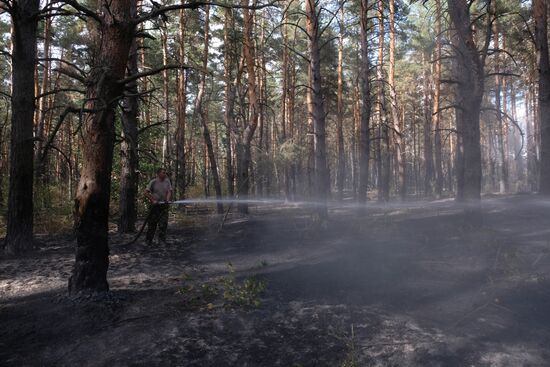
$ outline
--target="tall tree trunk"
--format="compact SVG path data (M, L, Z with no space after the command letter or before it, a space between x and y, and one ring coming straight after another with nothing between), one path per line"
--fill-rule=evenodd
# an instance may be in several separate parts
M288 21L287 17L288 9L286 9L283 14L282 39L283 37L282 69L282 82L281 105L281 121L280 126L281 128L280 141L279 145L286 142L287 136L286 132L287 126L287 97L289 81L289 63L288 61L289 57L288 34ZM286 201L290 199L290 191L289 168L286 159L283 164L283 189Z
M124 77L135 28L132 18L137 10L135 0L101 0L98 13L100 21L95 24L98 38L93 48L94 55L86 97L85 110L82 129L82 145L83 163L75 203L75 226L77 239L75 263L69 282L69 292L74 294L83 291L108 291L108 285L106 277L109 263L108 228L109 204L115 133L114 125L116 100L121 97L124 87L120 82Z
M358 200L359 165L358 158L360 134L361 116L361 95L359 83L360 75L355 80L353 90L353 117L352 144L351 150L352 172L352 186L353 196L355 200Z
M509 191L507 154L506 143L506 137L504 125L501 101L502 93L502 82L500 72L500 58L498 53L496 56L495 69L496 73L495 78L495 100L496 114L498 126L498 131L497 135L498 139L499 155L499 165L500 169L499 182L499 190L501 194ZM494 42L496 49L500 48L500 42L498 24L499 23L495 22L494 29Z
M135 231L135 226L137 218L137 204L138 182L139 177L138 172L139 167L138 156L138 92L137 81L133 81L127 85L127 89L129 96L126 96L123 101L122 113L123 141L121 145L121 163L120 202L119 206L120 216L118 226L119 233L130 233ZM138 63L137 44L134 38L129 54L127 71L128 77L138 73Z
M456 82L456 120L458 141L457 154L457 200L479 202L481 191L481 158L480 135L480 116L481 106L484 90L484 63L489 43L491 29L490 24L486 32L489 36L485 38L485 43L482 50L478 50L475 41L471 24L470 9L466 1L462 0L448 0L450 18L454 32L452 42L456 51L454 55L454 78ZM488 18L492 17L488 13ZM489 24L492 19L488 19Z
M36 57L37 28L39 0L19 0L12 2L10 13L12 20L12 53L11 140L10 169L7 222L7 232L4 244L6 254L16 254L24 252L32 248L33 244L33 130L35 103L34 82L34 73L30 71L35 69Z
M538 76L538 109L537 113L540 124L540 163L539 192L544 195L550 195L550 67L548 43L548 18L547 0L533 0L533 16L535 20L535 37L537 53L537 59L539 75Z
M326 155L325 113L321 86L322 82L321 75L319 35L319 23L318 14L316 8L315 0L306 0L306 28L308 35L309 67L310 73L309 86L312 93L312 116L313 122L314 144L315 197L319 202L319 208L318 213L321 218L326 218L328 214L326 203L329 189L329 176Z
M46 109L48 104L49 96L42 96L38 101L38 120L36 124L36 132L35 136L37 139L37 148L35 152L35 173L36 183L40 186L45 167L45 163L42 159L42 151L44 143L44 127L46 120L47 113ZM51 26L52 19L47 17L44 21L44 63L42 84L40 90L40 94L45 94L49 88L50 66L50 48Z
M390 101L390 110L392 121L391 135L394 142L395 150L395 160L397 172L397 185L399 194L402 200L406 199L407 191L405 176L405 149L402 139L403 130L398 108L398 103L395 86L395 41L396 37L395 22L395 0L389 0L389 29L390 33L389 54L389 59L388 82Z
M5 121L0 126L0 209L4 209L4 187L5 163L7 155L4 150L5 144L5 140L4 132L8 124L9 116L8 107L3 111L5 111Z
M369 74L370 66L368 44L369 21L368 16L369 4L368 0L361 0L360 18L361 32L360 42L361 46L361 112L360 133L359 144L359 176L358 197L359 203L365 203L367 199L369 168L370 146L369 127L371 110L370 87Z
M252 158L251 155L251 143L257 126L259 113L259 100L257 96L257 92L255 66L255 49L252 36L253 20L249 7L249 0L243 0L243 4L246 8L243 9L243 21L244 25L243 32L243 55L247 70L248 90L248 123L237 143L237 186L240 199L247 199L249 192L251 174L250 176ZM240 212L244 214L248 214L248 204L245 202L240 202L238 206Z
M390 144L388 124L386 116L386 98L385 89L384 66L385 29L384 18L384 0L377 0L378 14L378 47L377 76L377 87L378 129L378 137L377 141L378 155L378 201L389 201L390 193L390 162L391 158L390 151Z
M170 115L170 96L169 92L170 84L169 80L168 69L164 69L162 72L163 88L163 112L164 132L162 148L162 163L170 172L169 168L171 163L171 150ZM161 36L162 56L163 66L168 65L168 25L163 20L160 32Z
M435 56L433 82L434 86L432 125L434 129L433 133L434 141L434 153L435 175L435 192L438 198L442 197L443 189L443 167L442 163L443 157L441 137L441 120L440 105L441 93L442 57L442 19L443 15L441 9L441 0L436 0L436 39Z
M226 129L226 170L227 190L230 197L234 196L234 174L232 150L232 131L236 131L234 114L235 94L235 88L233 84L234 54L234 43L232 38L230 32L234 27L233 9L224 9L224 69L225 91L225 106L224 117Z
M208 107L204 105L204 98L206 91L206 75L203 71L200 78L199 91L196 99L195 110L200 116L201 123L203 131L203 136L207 152L208 159L213 181L216 197L218 199L217 206L218 213L223 213L223 205L221 201L222 197L221 185L218 172L216 159L208 124ZM210 11L210 6L206 5L204 9L205 11L204 36L203 56L202 63L203 70L207 70L208 66L210 31L209 23ZM207 171L205 166L205 176Z
M178 72L177 99L177 109L176 148L176 162L175 166L176 170L176 185L177 197L184 198L186 185L186 154L185 156L186 122L187 94L186 92L187 82L186 70L183 69ZM186 23L185 10L180 8L179 17L179 37L178 52L180 64L185 64L185 44L186 40L185 31Z
M433 154L432 135L432 113L431 109L432 105L431 101L432 91L430 80L430 69L429 58L424 52L423 57L424 76L423 74L423 94L424 100L423 107L424 117L423 115L424 127L424 195L428 197L432 195L434 172Z
M338 59L338 65L337 69L338 79L337 102L337 168L337 190L338 194L337 197L340 202L343 198L343 195L345 179L345 159L344 136L343 131L344 109L343 84L343 58L344 36L344 4L341 0L340 5L340 24L339 28L340 32L339 36Z

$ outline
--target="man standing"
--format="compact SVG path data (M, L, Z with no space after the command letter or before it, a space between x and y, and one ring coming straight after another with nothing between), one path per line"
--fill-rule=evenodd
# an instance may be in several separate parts
M158 225L159 228L158 238L161 243L166 243L166 233L168 221L168 212L169 206L168 202L171 200L172 192L172 187L164 168L159 168L157 171L157 177L150 181L145 191L145 195L151 203L149 218L147 223L148 227L146 237L147 244L151 245Z

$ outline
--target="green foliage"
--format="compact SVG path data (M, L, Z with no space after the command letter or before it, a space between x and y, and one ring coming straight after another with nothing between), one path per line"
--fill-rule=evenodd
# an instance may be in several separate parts
M352 323L351 328L351 335L345 337L344 340L346 344L347 350L347 354L344 360L341 365L341 367L359 367L358 355L358 351L356 346L354 329Z
M266 282L255 277L251 277L245 278L242 282L238 282L232 274L223 281L224 289L223 296L225 304L230 306L251 307L260 307L261 302L259 297L266 287Z
M221 278L216 282L198 285L193 283L183 286L177 292L185 298L185 307L193 310L200 309L205 309L210 310L214 308L217 301L222 301L223 307L238 307L242 308L259 307L261 304L260 298L266 287L266 282L255 276L247 277L241 280L236 279L232 265L228 263L229 271L229 275ZM184 275L186 281L193 281L188 275Z
M260 300L260 295L265 291L266 287L265 281L261 280L254 276L245 278L240 282L236 279L233 266L230 262L228 265L229 269L229 276L223 279L222 283L223 285L223 298L226 306L253 307L259 307L261 303Z

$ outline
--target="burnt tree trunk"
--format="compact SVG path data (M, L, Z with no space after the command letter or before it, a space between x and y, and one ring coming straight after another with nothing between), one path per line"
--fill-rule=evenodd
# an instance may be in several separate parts
M33 128L35 104L35 94L34 90L35 74L31 71L35 69L36 59L37 28L39 0L19 0L13 2L10 11L12 22L12 88L11 105L12 109L11 122L11 145L7 224L7 229L5 241L5 252L9 254L17 254L30 250L33 245Z
M124 86L120 81L124 78L135 27L132 18L136 11L136 4L134 0L102 0L99 4L98 19L95 30L97 39L93 49L94 55L86 97L85 110L82 129L82 143L83 163L75 201L75 226L77 239L75 264L69 282L69 292L73 294L85 291L107 291L109 287L106 276L109 264L108 227L109 205L115 131L114 126L116 101L121 97Z
M137 81L133 81L127 85L128 95L123 99L122 114L123 141L121 145L121 164L120 201L119 205L120 215L118 226L119 233L129 233L134 232L137 218L138 167L138 95ZM128 61L128 75L131 76L138 73L138 65L137 44L135 39L133 39Z

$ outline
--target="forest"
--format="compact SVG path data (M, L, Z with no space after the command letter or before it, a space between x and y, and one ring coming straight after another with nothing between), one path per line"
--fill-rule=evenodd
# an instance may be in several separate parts
M550 240L550 57L548 41L548 2L541 0L0 0L0 325L0 365L18 366L550 366L550 292Z

